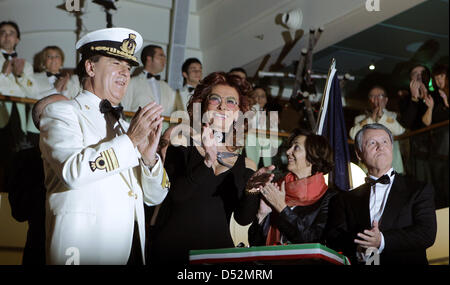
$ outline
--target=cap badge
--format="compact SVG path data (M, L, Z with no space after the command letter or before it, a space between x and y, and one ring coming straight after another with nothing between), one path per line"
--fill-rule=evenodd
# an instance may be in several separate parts
M133 55L137 44L136 43L135 38L136 40L136 35L131 33L127 39L123 40L122 44L120 48L123 51L131 55Z

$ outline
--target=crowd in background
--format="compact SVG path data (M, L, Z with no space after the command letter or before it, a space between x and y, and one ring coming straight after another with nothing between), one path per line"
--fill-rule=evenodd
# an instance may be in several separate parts
M267 245L289 243L324 242L327 235L337 241L331 245L348 253L372 243L371 236L379 236L378 218L371 216L366 235L358 245L353 243L349 247L344 231L359 231L334 219L334 229L327 230L328 212L338 208L347 214L351 203L342 198L329 210L329 203L339 191L348 189L328 189L322 176L333 169L332 150L324 138L307 131L294 130L283 151L282 140L277 138L275 142L264 142L248 135L248 140L254 139L256 143L245 145L236 156L225 157L222 166L231 160L235 166L227 167L239 174L250 167L253 171L233 180L211 176L194 167L203 160L194 149L182 149L171 147L170 133L174 128L165 122L158 150L166 165L173 189L161 206L146 207L146 221L151 240L147 249L150 263L163 263L175 260L186 262L186 249L227 247L232 246L231 237L222 235L232 211L243 224L253 223L249 231L249 240L252 245ZM176 111L186 111L192 117L192 102L206 102L213 107L215 100L205 91L223 85L235 88L238 94L226 98L229 108L239 100L239 110L255 110L254 124L266 130L266 111L278 111L280 121L282 107L271 99L267 86L251 85L243 68L234 68L226 73L214 73L204 78L201 61L196 58L187 58L182 66L183 88L174 91L161 77L167 58L162 46L148 45L141 51L142 68L136 68L121 104L125 111L138 112L142 106L155 102L163 107L162 115L169 116ZM385 87L377 83L368 92L367 112L356 117L349 133L350 138L361 143L368 125L381 125L386 128L374 128L391 135L392 151L392 167L385 167L391 176L407 172L399 142L392 139L392 135L396 136L449 119L449 95L448 64L437 64L431 69L419 64L410 69L410 86L402 94L399 114L386 109L389 96ZM27 247L36 251L23 259L31 263L43 263L32 258L44 256L42 245L42 206L30 208L30 204L43 204L45 193L39 149L39 113L26 105L0 101L0 126L1 154L12 171L5 184L7 189L36 188L35 196L10 190L14 216L20 221L28 220L35 245L27 240ZM20 41L20 29L14 22L1 22L0 27L0 48L3 54L0 58L0 94L41 100L55 93L72 100L82 90L84 66L79 66L72 72L64 69L64 52L58 46L49 46L40 51L34 68L17 54L16 47ZM261 191L263 200L242 191L246 187L244 182L250 179L255 171L271 165L278 159L261 155L266 146L279 148L278 158L284 155L286 170L277 182L265 185ZM437 134L430 143L435 155L447 157L446 161L434 164L431 172L433 182L448 176L448 130ZM20 185L14 179L24 172L20 169L22 162L29 159L26 166L35 168L33 181L43 181L38 186ZM377 242L391 259L391 244L397 243L400 236L381 228L387 235ZM448 205L448 182L435 184L435 204ZM188 227L186 220L203 219L197 203L208 206L208 211L214 216L215 220L206 219ZM418 153L429 141L420 136L411 141L412 149ZM195 203L186 202L185 191L194 189L203 193ZM354 145L363 165L370 174L369 163L361 147ZM211 191L216 191L230 208L221 211L220 206ZM422 253L411 253L418 263L423 261ZM223 189L236 189L236 194L229 196ZM188 182L179 177L185 171L190 177ZM314 190L304 195L300 193L306 186ZM223 98L218 95L217 104L221 107ZM427 237L425 244L429 247L431 238ZM235 153L224 148L221 153ZM197 234L204 231L205 240ZM197 235L188 235L188 231L195 231ZM23 153L33 149L33 155ZM205 237L214 233L213 240ZM203 223L211 223L206 229Z

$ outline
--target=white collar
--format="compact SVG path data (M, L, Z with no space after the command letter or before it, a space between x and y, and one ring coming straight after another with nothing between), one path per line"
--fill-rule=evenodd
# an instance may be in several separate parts
M3 49L0 49L0 51L3 53L10 54L12 54L8 52ZM16 53L15 52L17 53L14 49L12 53Z
M395 176L395 173L391 173L395 170L391 167L387 172L380 176L380 177L382 176L386 174L388 175L390 179L390 182L391 184ZM377 180L379 177L374 177L376 176L369 175L369 177L375 180Z

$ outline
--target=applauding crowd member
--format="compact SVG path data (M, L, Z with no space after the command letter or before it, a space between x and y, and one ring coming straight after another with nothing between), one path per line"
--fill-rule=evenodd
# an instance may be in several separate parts
M143 64L143 70L137 75L132 77L129 87L122 103L125 110L134 112L137 111L140 106L144 106L150 102L154 102L163 106L163 116L170 116L172 112L176 110L176 93L166 82L161 79L160 73L164 70L166 62L166 56L163 49L159 46L152 45L148 45L141 51L141 60Z
M77 75L71 75L68 73L62 73L62 69L64 62L64 52L57 46L46 46L41 52L41 65L42 72L34 73L36 95L35 98L39 99L49 95L58 93L63 95L70 99L75 97L82 89Z
M193 132L180 138L176 134L176 128L172 130L172 137L176 138L166 150L165 167L171 180L171 188L159 211L150 252L150 262L156 264L176 263L188 264L189 250L234 247L229 228L231 213L239 224L244 225L250 224L257 212L259 201L259 187L270 181L273 176L267 172L273 170L273 166L256 171L255 163L238 153L239 148L235 142L237 138L235 127L241 115L249 109L245 96L251 89L250 85L237 77L221 72L215 72L207 76L197 87L188 105L188 110L192 121L196 108L195 103L201 108L201 115L206 121L201 134Z
M264 198L261 200L257 218L249 229L249 241L251 245L272 245L288 243L303 243L324 242L324 232L328 217L328 206L331 199L337 192L327 187L324 177L333 167L333 151L325 138L307 131L296 129L289 139L289 148L286 153L288 158L288 167L289 173L276 183L267 184L261 191Z
M366 183L356 189L337 195L330 204L329 219L326 237L328 246L337 251L343 251L353 264L366 261L368 254L367 249L373 248L380 253L380 264L427 264L426 249L432 245L436 237L436 216L433 198L433 187L429 184L420 183L413 178L397 174L392 167L393 136L389 129L380 124L367 124L356 135L356 155L367 167L369 176Z
M401 135L405 132L405 128L397 121L397 113L386 110L386 106L388 102L388 95L384 87L377 85L370 89L368 95L370 110L365 114L357 116L354 120L354 125L350 131L350 137L354 140L357 132L366 124L377 123L381 124L387 127L392 133L395 136ZM404 173L404 168L400 150L399 141L394 141L393 162L393 168L399 173Z
M121 117L119 104L126 91L130 78L130 65L138 65L134 53L139 50L142 44L142 37L135 31L123 28L112 28L91 32L78 41L76 46L82 55L78 68L78 74L84 81L84 90L72 100L53 103L44 110L41 119L41 141L40 146L44 163L47 193L46 208L46 221L47 263L52 264L142 264L144 260L145 236L143 202L149 205L161 203L167 193L168 180L160 159L156 152L162 125L162 107L152 102L139 109L129 125Z

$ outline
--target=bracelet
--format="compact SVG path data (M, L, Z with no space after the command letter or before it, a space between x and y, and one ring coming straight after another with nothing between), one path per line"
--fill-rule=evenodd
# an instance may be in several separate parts
M248 189L246 186L245 190L246 194L251 195L257 195L261 193L260 190L254 190Z

